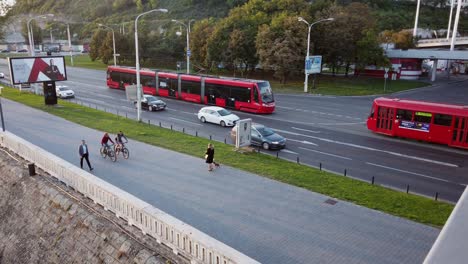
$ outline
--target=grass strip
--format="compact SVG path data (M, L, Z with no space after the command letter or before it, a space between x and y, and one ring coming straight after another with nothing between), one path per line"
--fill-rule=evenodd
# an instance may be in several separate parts
M230 166L322 194L394 215L437 227L442 227L452 211L454 205L411 194L404 193L337 175L306 166L280 159L272 156L255 153L241 153L235 152L233 146L221 143L216 143L216 153L217 159ZM120 130L124 130L128 137L139 141L194 156L202 159L209 140L204 138L197 137L124 118L119 116L61 100L58 107L45 106L43 97L27 93L20 93L17 89L5 88L2 93L3 97L16 101L87 127L115 134Z

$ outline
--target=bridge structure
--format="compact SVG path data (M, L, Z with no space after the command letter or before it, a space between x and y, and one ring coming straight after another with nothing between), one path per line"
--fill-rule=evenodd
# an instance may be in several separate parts
M451 40L446 38L435 38L433 39L422 39L417 41L416 46L418 48L429 48L446 47L450 47L451 45ZM457 46L467 46L468 48L468 37L456 37L454 45Z

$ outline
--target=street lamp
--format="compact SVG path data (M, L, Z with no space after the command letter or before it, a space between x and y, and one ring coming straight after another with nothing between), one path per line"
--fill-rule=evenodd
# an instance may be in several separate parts
M309 57L310 41L310 34L312 26L318 23L329 21L333 21L334 19L335 18L330 18L322 19L310 24L310 23L305 20L304 18L300 17L298 17L298 21L306 23L308 26L308 33L307 44L306 61ZM307 69L305 69L305 76L304 89L304 93L307 93L308 91L308 78L309 72L308 74Z
M179 24L184 26L185 27L187 32L186 39L186 51L187 69L187 74L191 73L190 72L190 58L191 54L190 47L190 37L189 39L190 31L190 23L196 21L193 19L189 20L187 25L184 23L175 19L172 19L171 21Z
M70 30L69 23L67 23L67 32L69 48L70 57L71 65L74 66L73 55L71 40Z
M156 12L161 12L166 13L169 11L166 9L155 9L148 11L141 14L136 17L135 22L135 40L136 66L137 86L137 120L141 122L141 92L140 73L139 54L138 35L138 31L137 26L138 20L140 17L149 13Z
M115 39L115 34L113 29L112 28L102 24L97 24L101 27L103 27L111 30L112 31L113 45L113 52L114 62L114 66L116 66L116 56Z
M52 17L55 15L53 14L45 14L47 15L42 15L31 18L27 21L28 36L30 45L30 54L31 56L35 56L34 41L33 33L32 29L30 25L31 21L38 18L43 18Z

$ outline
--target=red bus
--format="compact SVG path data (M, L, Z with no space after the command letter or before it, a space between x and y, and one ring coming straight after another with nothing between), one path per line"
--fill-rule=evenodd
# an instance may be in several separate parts
M262 114L269 114L274 112L275 106L274 97L269 82L265 81L245 79L203 76L147 70L145 69L140 71L140 77L143 93L166 97L203 104L213 105L235 109L241 111ZM108 88L125 89L125 85L136 84L136 68L109 66L107 72L107 84Z
M468 149L468 106L443 104L410 100L383 98L378 98L374 100L370 115L367 121L367 126L369 130L390 136L408 138L448 145L450 146Z

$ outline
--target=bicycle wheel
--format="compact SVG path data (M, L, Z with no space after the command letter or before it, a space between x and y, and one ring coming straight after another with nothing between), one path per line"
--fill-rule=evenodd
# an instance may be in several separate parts
M129 155L129 151L125 146L122 150L123 157L126 159L128 159L130 154Z
M116 154L115 154L114 150L110 149L108 151L108 155L113 162L115 162L117 158Z
M103 145L100 149L100 155L104 158L106 158L107 154L106 150L105 152L105 148Z

